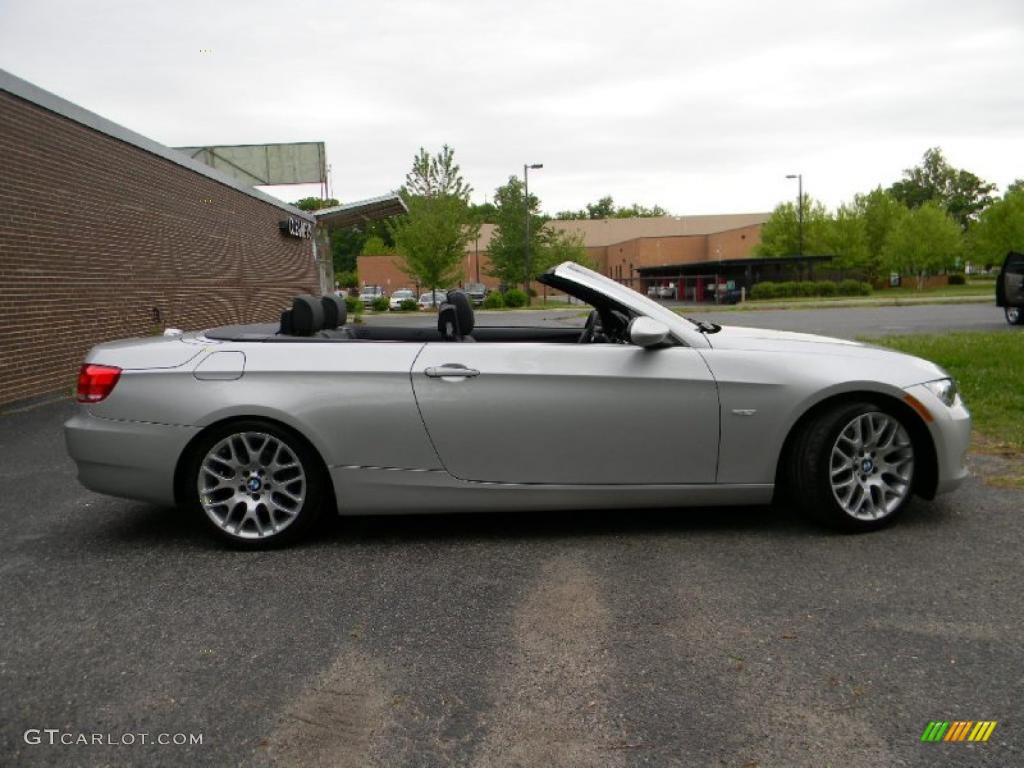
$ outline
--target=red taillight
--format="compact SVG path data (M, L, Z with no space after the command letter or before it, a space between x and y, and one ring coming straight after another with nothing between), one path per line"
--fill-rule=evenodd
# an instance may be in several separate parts
M83 403L95 403L104 400L112 391L119 379L122 369L112 366L89 364L82 364L79 375L77 389L77 401Z

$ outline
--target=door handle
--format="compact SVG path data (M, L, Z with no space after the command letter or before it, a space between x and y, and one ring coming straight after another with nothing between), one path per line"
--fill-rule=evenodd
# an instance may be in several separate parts
M434 367L429 367L425 369L425 373L428 377L435 378L463 378L474 377L480 375L480 370L472 369L460 364L443 364L445 365Z

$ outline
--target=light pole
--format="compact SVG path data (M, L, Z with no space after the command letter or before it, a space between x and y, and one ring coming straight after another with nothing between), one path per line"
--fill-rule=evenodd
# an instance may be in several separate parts
M524 291L526 295L527 305L531 304L529 295L530 275L530 205L528 189L528 170L533 169L543 169L543 164L538 163L534 164L524 164L523 168L524 174L524 197L526 213L525 241L524 254Z
M798 233L799 242L798 249L798 255L803 257L803 239L804 217L804 206L802 190L802 174L787 174L786 179L798 179Z

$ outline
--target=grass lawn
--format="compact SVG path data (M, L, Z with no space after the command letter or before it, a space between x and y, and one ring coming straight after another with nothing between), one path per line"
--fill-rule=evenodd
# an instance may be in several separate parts
M913 335L872 338L864 340L931 360L945 368L957 381L963 398L972 415L976 434L974 448L980 451L1015 456L1018 461L1024 456L1024 333L1013 330L988 332L965 332L936 335Z

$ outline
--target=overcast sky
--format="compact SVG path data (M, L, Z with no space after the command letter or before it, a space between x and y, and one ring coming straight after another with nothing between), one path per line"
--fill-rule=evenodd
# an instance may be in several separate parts
M766 211L797 192L786 173L804 173L805 191L832 206L880 183L890 184L930 146L941 146L951 162L1003 187L1024 174L1024 0L919 1L659 2L432 0L335 0L331 2L55 2L0 0L0 67L168 146L326 140L335 197L351 202L399 187L418 147L451 144L479 202L525 163L545 163L530 179L547 212L577 207L608 193L619 203L659 204L676 214ZM303 188L277 188L272 192L289 201L307 193Z

